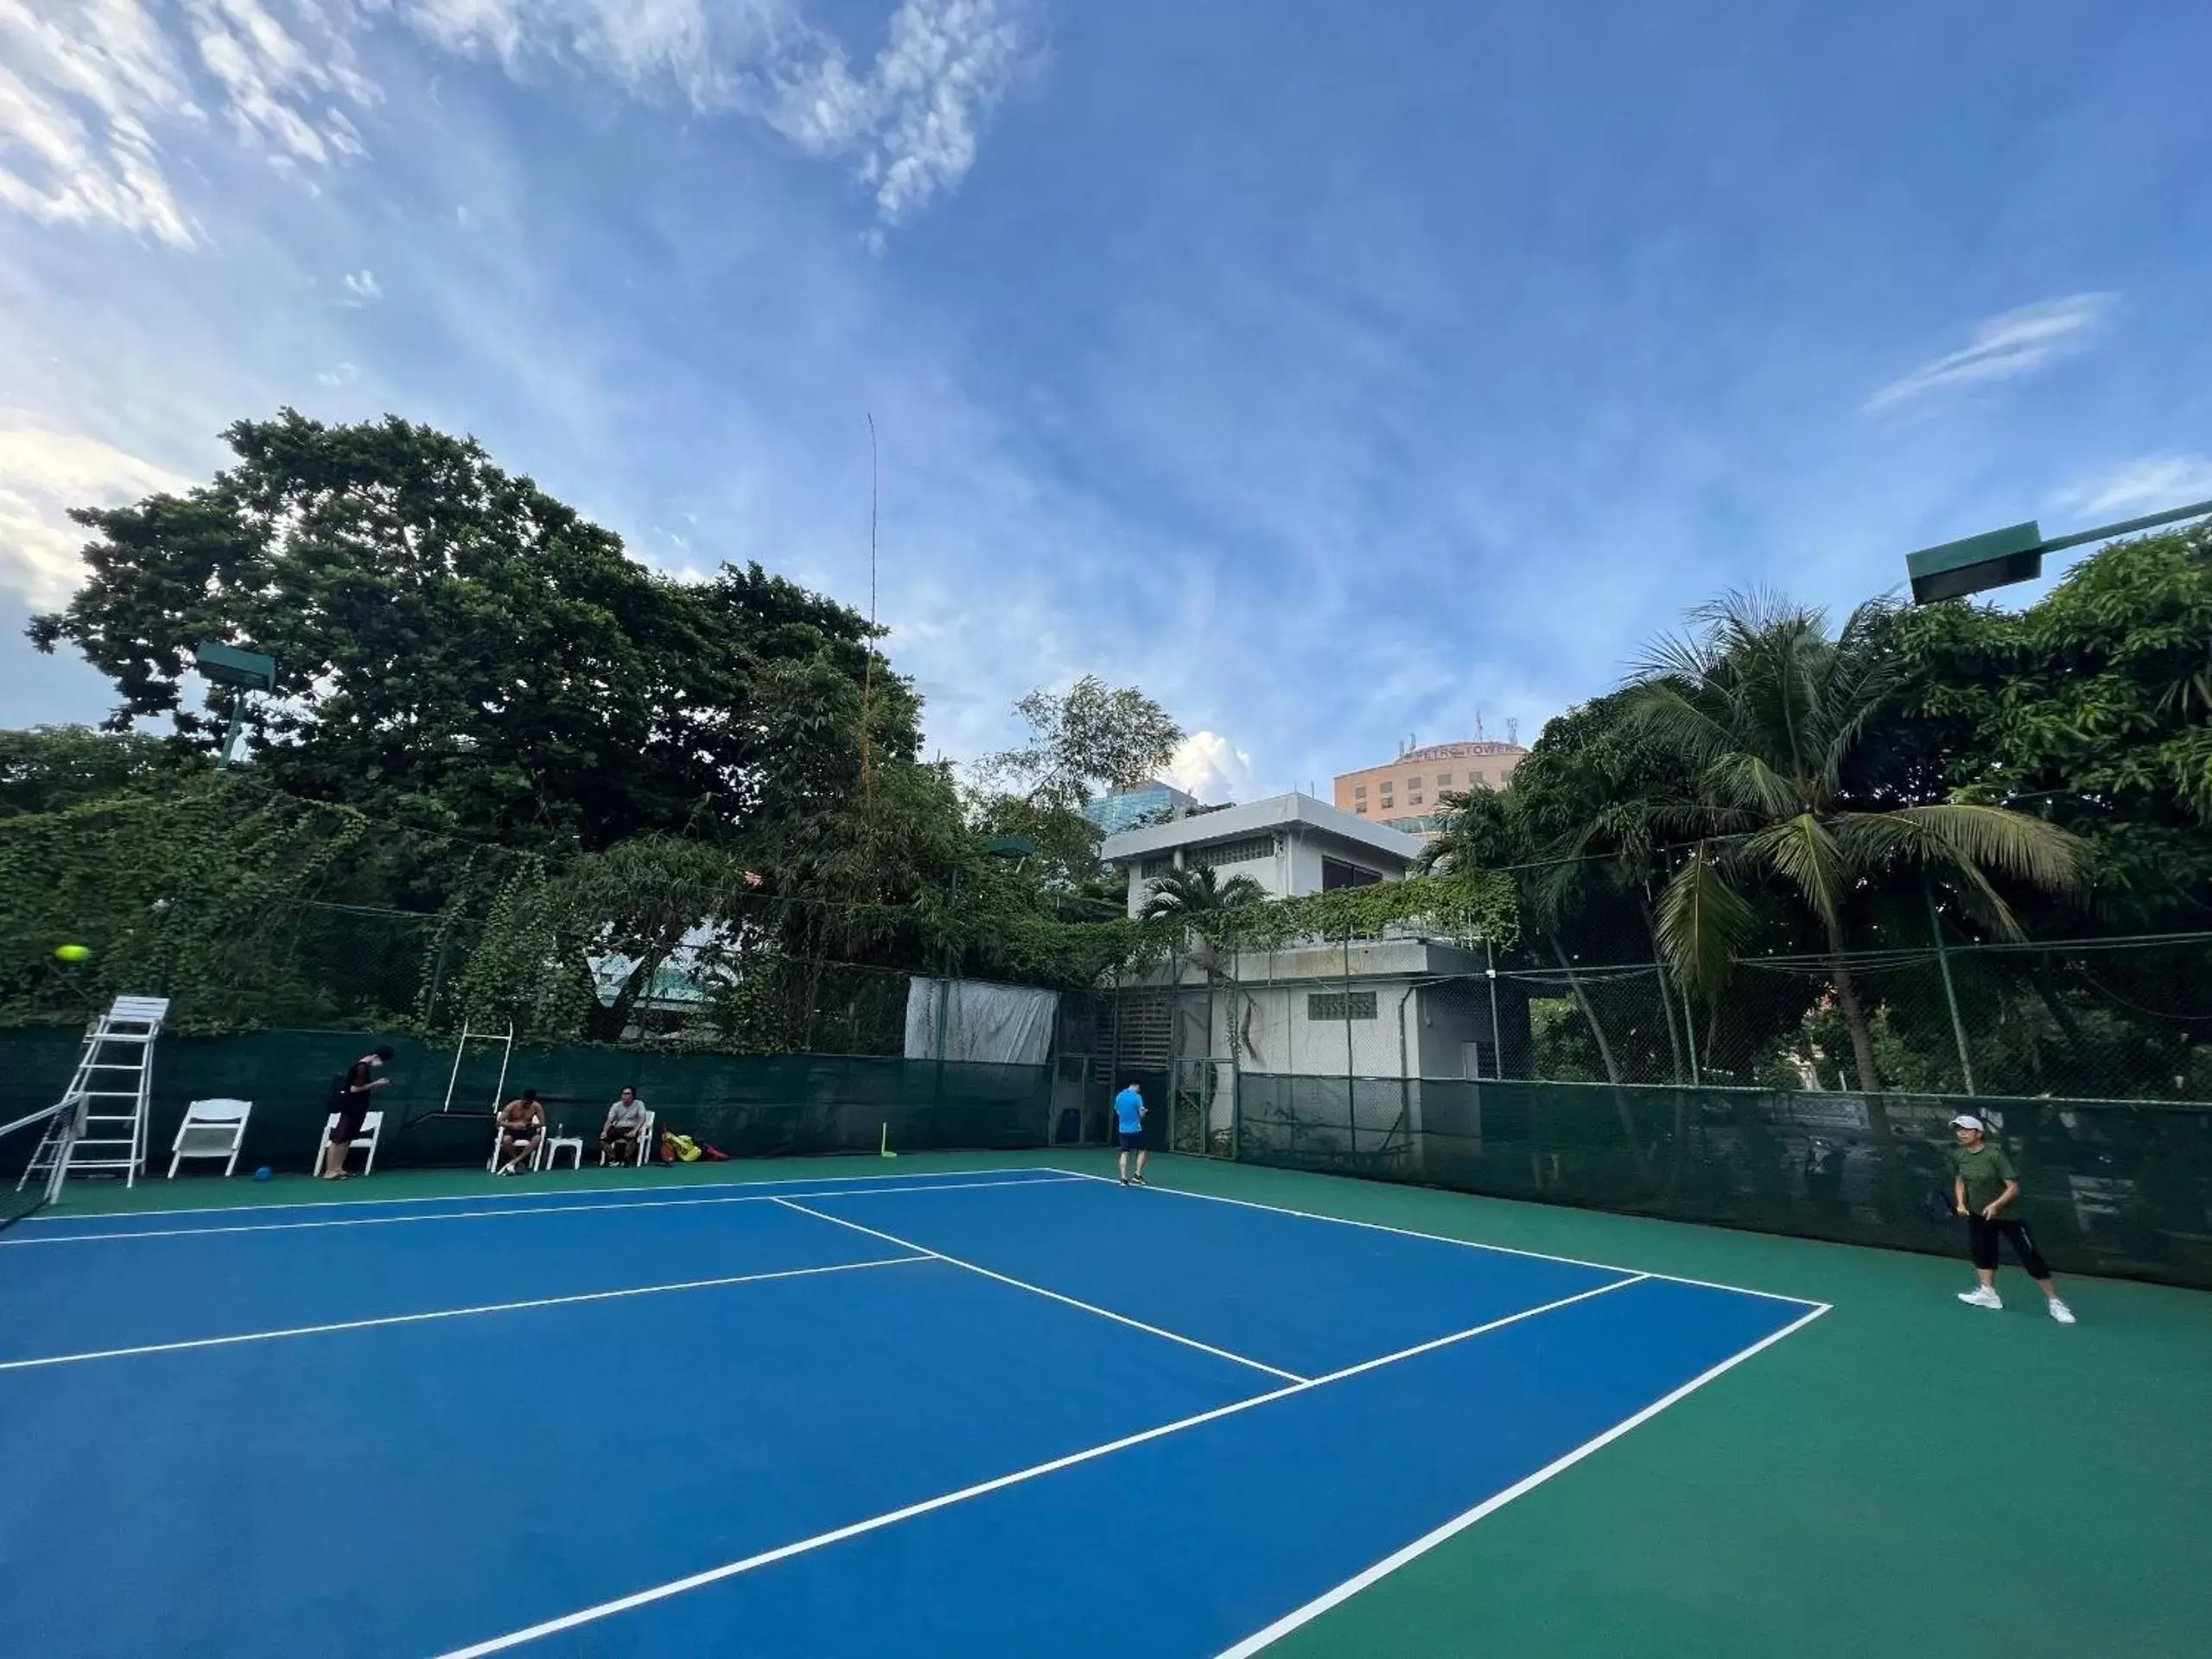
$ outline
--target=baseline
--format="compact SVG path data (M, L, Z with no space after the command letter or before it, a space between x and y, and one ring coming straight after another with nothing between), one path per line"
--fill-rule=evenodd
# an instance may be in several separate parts
M518 1219L539 1216L779 1202L784 1198L817 1198L872 1196L876 1192L923 1192L1058 1185L1082 1179L1053 1173L1040 1179L943 1182L872 1189L840 1187L782 1194L747 1192L694 1198L658 1198L598 1204L543 1203L504 1211L349 1217L338 1219L69 1233L44 1236L0 1237L0 1249L58 1246L65 1244L394 1225L419 1223ZM236 1213L235 1210L219 1208L200 1213ZM416 1202L409 1200L378 1200L389 1204ZM161 1211L133 1212L157 1216Z
M55 1228L128 1219L304 1210L321 1211L382 1206L488 1204L525 1205L533 1200L567 1196L587 1197L651 1192L648 1187L624 1186L569 1187L566 1194L550 1194L540 1187L482 1193L321 1199L262 1204L247 1201L229 1205L117 1211L83 1214L45 1211L23 1218L22 1224ZM779 1178L721 1183L752 1192L783 1186L820 1186L831 1182L889 1187L900 1183L917 1183L976 1175L998 1177L1027 1173L1065 1179L1095 1179L1087 1175L1039 1166L1001 1166L975 1170L932 1170L889 1174Z

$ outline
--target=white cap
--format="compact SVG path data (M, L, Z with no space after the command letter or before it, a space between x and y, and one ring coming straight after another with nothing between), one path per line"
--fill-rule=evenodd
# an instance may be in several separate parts
M1983 1132L1986 1127L1981 1120L1974 1116L1962 1114L1955 1116L1950 1121L1950 1128Z

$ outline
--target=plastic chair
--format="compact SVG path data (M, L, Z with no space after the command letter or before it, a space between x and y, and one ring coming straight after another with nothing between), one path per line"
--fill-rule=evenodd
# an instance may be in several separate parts
M487 1171L495 1173L501 1168L500 1150L505 1131L495 1114L493 1120L493 1132L486 1166ZM549 1144L548 1134L541 1125L537 1141L531 1155L528 1166L533 1173L544 1166Z
M654 1144L657 1114L648 1108L645 1112L642 1124L636 1141L636 1150L631 1166L641 1168L648 1160L650 1150Z
M367 1155L363 1173L372 1173L375 1156L379 1141L384 1114L379 1110L368 1112L363 1121L361 1130L349 1144L348 1151L365 1149ZM321 1173L331 1138L339 1123L339 1114L332 1113L327 1116L318 1145L314 1169L318 1175Z
M183 1158L226 1158L226 1179L234 1173L252 1107L251 1101L219 1098L190 1102L175 1139L168 1178L174 1179Z

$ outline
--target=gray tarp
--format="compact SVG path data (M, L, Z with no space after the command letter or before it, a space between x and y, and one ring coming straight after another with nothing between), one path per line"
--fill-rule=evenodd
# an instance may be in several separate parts
M917 976L910 979L904 1052L907 1058L937 1058L940 1020L944 1033L944 1059L950 1061L1039 1065L1048 1061L1058 996L1053 991L969 981L946 982ZM940 1009L940 987L944 992Z

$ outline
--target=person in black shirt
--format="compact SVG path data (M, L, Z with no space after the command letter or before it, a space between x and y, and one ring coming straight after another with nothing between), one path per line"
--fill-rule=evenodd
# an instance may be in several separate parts
M340 1086L337 1105L337 1122L332 1130L321 1178L327 1179L346 1179L345 1163L352 1143L360 1134L370 1108L369 1103L372 1092L389 1086L390 1078L376 1077L376 1072L393 1058L394 1050L386 1045L356 1061L348 1070Z

